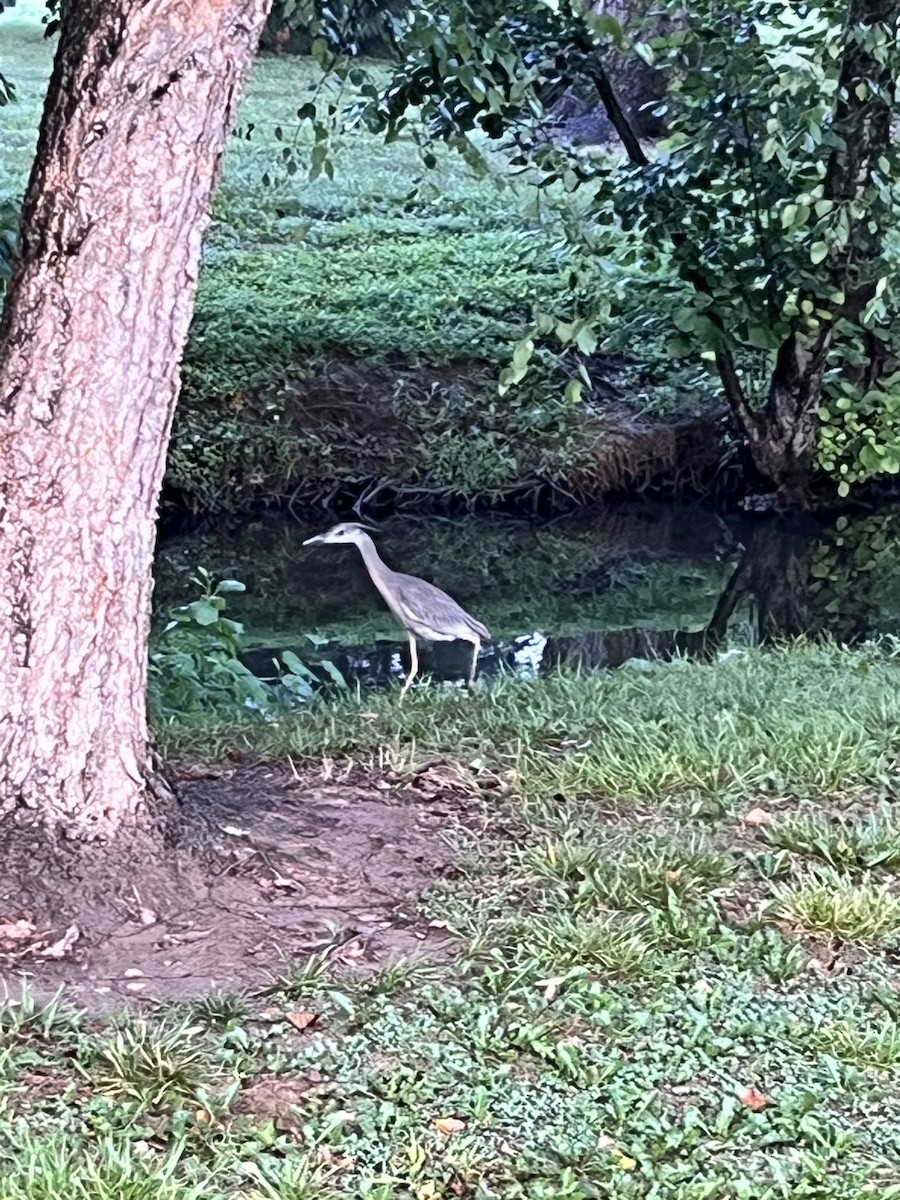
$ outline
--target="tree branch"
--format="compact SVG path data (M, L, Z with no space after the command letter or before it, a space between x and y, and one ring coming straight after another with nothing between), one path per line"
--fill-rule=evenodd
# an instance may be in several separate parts
M609 119L619 136L631 162L638 166L649 166L649 160L644 152L636 133L601 62L596 58L596 48L592 46L590 52L585 54L585 72L593 83Z
M729 406L746 436L752 440L759 440L759 425L756 415L748 404L737 372L732 354L729 350L717 350L715 360Z

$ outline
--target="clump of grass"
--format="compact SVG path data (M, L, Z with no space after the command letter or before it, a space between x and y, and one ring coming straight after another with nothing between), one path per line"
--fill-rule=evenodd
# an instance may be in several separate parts
M5 1137L2 1200L104 1200L207 1200L216 1195L213 1170L192 1170L193 1180L184 1178L185 1143L181 1138L165 1152L153 1153L136 1149L133 1142L110 1134L102 1136L89 1146L62 1130L45 1135L32 1130L23 1123Z
M775 929L765 926L752 930L740 944L741 965L760 971L777 983L786 983L796 978L804 969L807 957L804 947L798 942L783 936Z
M285 959L283 969L272 977L269 991L278 993L288 1000L295 1001L308 1000L316 996L321 995L330 977L332 968L331 957L334 947L330 946L311 955L304 961Z
M861 1066L880 1067L890 1067L900 1062L900 1026L891 1018L863 1027L854 1021L846 1020L823 1024L804 1038L805 1044L812 1049Z
M521 930L523 952L534 956L544 969L557 972L582 967L605 976L636 977L646 973L650 965L653 949L647 922L639 918L624 920L613 915L585 918L564 909L546 917L532 919Z
M426 960L402 956L360 980L354 989L354 995L366 1000L378 997L390 997L433 982L438 973L434 965Z
M773 887L773 899L764 907L763 914L766 919L783 921L812 933L833 935L849 941L881 942L900 933L900 897L887 886L866 880L857 882L832 870L825 869L807 874L793 883L777 884Z
M896 870L900 865L900 824L892 808L883 804L877 811L856 822L841 818L833 818L820 811L796 815L761 827L760 834L770 845L812 858L816 858L835 868Z
M705 893L728 877L734 870L734 859L718 851L699 835L683 842L663 837L637 837L629 840L625 848L617 844L578 844L566 839L549 842L531 858L533 866L542 873L574 884L574 898L581 904L599 902L618 909L642 908L646 905L665 906L673 895L682 900L689 900Z
M78 1035L83 1015L65 1002L60 991L46 1003L39 1002L32 992L26 990L19 1000L6 999L0 1006L0 1042L23 1042L58 1043Z
M91 1044L88 1062L80 1067L95 1091L118 1097L127 1097L154 1108L168 1101L195 1097L202 1083L207 1051L197 1038L198 1028L184 1024L174 1027L152 1024L145 1020L137 1020L113 1030Z
M246 998L243 994L224 992L214 992L190 1002L189 1009L191 1019L205 1028L215 1030L228 1030L244 1023L250 1015L250 1009Z

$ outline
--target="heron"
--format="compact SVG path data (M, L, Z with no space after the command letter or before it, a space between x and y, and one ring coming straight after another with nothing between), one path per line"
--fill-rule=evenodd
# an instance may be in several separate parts
M340 523L322 534L306 539L303 544L353 544L358 548L370 577L394 616L408 634L411 666L401 693L405 695L418 671L417 639L430 642L462 640L473 644L472 662L468 680L469 687L473 684L482 641L490 637L488 629L469 614L445 592L425 580L392 570L383 562L365 526L357 523Z

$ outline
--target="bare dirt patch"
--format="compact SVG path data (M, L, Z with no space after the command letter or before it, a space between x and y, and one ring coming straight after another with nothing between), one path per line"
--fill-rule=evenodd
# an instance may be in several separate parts
M452 773L433 768L412 780L359 772L337 775L331 766L297 772L275 763L197 775L194 771L177 781L183 808L178 859L184 885L182 897L157 907L142 863L133 863L132 903L123 907L121 886L105 920L77 938L57 960L34 951L59 944L67 928L36 928L35 936L0 943L0 996L20 994L23 985L42 996L62 987L73 1002L93 1009L120 1005L125 999L170 1000L221 990L265 987L286 957L303 959L329 945L343 965L357 972L376 969L403 956L443 957L453 948L449 936L422 917L417 900L432 883L454 872L450 833L476 816L471 795L453 785ZM30 912L12 911L14 900L4 888L0 866L0 927L31 918Z

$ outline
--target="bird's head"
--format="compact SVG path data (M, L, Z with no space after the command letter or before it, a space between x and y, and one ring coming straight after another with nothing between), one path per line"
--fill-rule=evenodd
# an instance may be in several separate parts
M361 524L351 522L338 524L326 532L307 539L303 542L304 545L317 544L335 544L346 543L359 544L367 535L369 528Z

